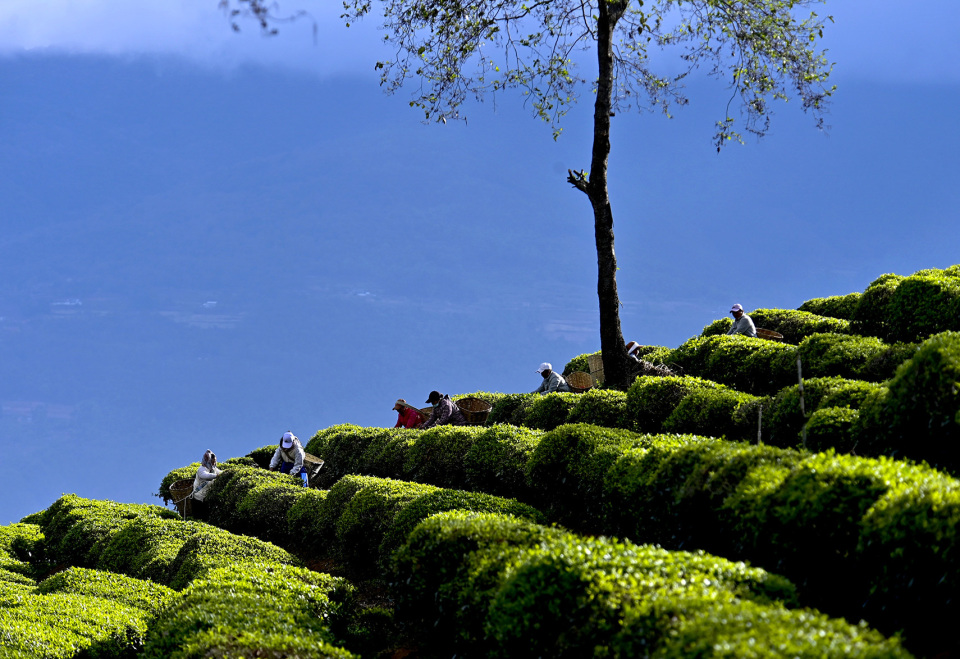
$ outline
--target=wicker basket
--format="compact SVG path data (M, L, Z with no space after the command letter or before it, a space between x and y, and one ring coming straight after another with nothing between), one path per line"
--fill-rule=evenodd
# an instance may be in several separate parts
M182 479L171 484L169 490L174 503L182 517L192 515L192 498L194 479Z
M433 413L434 409L431 405L431 407L421 408L419 410L423 418L421 423L425 423L428 419L429 420Z
M486 420L489 414L492 409L492 405L485 400L473 397L468 397L457 400L456 404L463 414L468 424L475 425L482 425Z
M578 371L569 374L566 378L567 383L573 392L580 393L587 391L593 386L593 381L589 373Z
M304 452L304 462L303 466L307 468L308 483L308 487L313 485L315 479L318 475L320 470L324 464L324 460L311 454Z
M775 341L783 341L783 335L777 332L770 330L758 328L756 330L758 338Z
M594 386L602 384L604 377L603 363L601 354L590 354L588 357L588 362L590 370L590 375L593 381Z

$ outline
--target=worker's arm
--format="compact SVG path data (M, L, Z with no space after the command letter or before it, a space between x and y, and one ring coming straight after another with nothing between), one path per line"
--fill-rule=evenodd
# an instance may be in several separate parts
M281 462L280 449L279 446L275 451L271 459L269 466L269 470L275 470L279 468Z

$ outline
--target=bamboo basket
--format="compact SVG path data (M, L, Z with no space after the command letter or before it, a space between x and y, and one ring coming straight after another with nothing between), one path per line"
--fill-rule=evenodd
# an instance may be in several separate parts
M771 330L758 328L756 330L758 338L775 341L782 342L784 337L779 333Z
M492 409L492 405L485 400L473 397L466 397L456 401L456 404L463 414L468 424L475 425L482 425L486 420L489 414Z
M596 386L602 384L604 377L602 354L590 354L588 357L588 362L590 370L590 375L593 381L593 385Z
M171 484L169 490L174 503L178 511L183 518L192 515L192 496L194 479L182 479Z
M317 476L325 461L318 457L305 452L304 455L304 466L307 470L308 482L308 487L312 486L314 480Z
M566 378L566 382L574 393L582 393L590 389L593 385L593 381L589 373L578 371L569 374Z

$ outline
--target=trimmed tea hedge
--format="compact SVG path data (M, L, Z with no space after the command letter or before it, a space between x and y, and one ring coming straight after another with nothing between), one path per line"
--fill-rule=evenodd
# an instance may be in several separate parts
M792 585L779 577L718 558L573 535L504 516L453 512L433 516L419 525L396 554L394 584L400 616L422 629L431 653L497 657L530 656L690 656L689 644L703 645L705 657L724 647L723 656L778 656L787 647L791 656L821 657L827 648L843 649L843 656L883 657L909 656L894 639L883 639L878 633L809 611L792 611L779 602L793 600ZM746 632L755 625L757 634Z
M42 594L61 593L86 595L108 600L152 614L156 614L171 602L176 596L175 591L160 584L107 571L71 567L44 580L37 586L37 592Z
M783 335L784 342L796 345L806 338L815 334L826 333L834 333L843 334L849 332L849 321L832 317L822 316L800 310L778 309L757 309L749 313L757 328L763 328L775 331Z
M944 332L925 341L918 349L915 355L902 366L884 390L865 402L858 423L858 433L864 449L869 453L902 456L925 461L956 474L960 472L960 451L956 450L960 442L960 332Z
M675 364L685 375L700 377L733 387L737 390L758 395L774 393L796 379L796 346L743 336L723 336L693 337L670 353L669 361Z
M817 315L851 321L862 294L858 291L846 295L832 296L820 298L815 298L805 301L797 310L807 312Z
M294 567L278 566L231 565L212 570L184 590L176 605L168 608L153 624L143 655L144 659L165 659L169 657L300 657L304 659L344 659L357 656L339 647L331 627L336 626L345 604L352 596L352 587L342 579Z

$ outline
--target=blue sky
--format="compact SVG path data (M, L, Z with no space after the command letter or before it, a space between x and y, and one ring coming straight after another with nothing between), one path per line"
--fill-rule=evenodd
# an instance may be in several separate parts
M423 401L429 391L530 391L540 382L534 370L545 359L559 365L598 346L592 218L585 198L565 183L565 170L589 165L589 102L570 113L559 142L511 96L468 108L468 123L424 126L405 93L382 95L372 66L380 51L374 24L343 28L329 3L307 3L319 27L315 44L309 21L285 26L279 38L263 39L252 25L238 36L230 30L216 2L6 1L0 5L0 437L0 525L47 506L62 493L148 503L165 472L198 459L207 447L226 458L272 442L290 428L302 438L337 422L392 426L394 398ZM827 3L836 22L825 35L839 88L823 134L791 103L779 109L769 136L716 154L709 139L723 103L723 88L700 79L691 83L691 104L670 120L651 114L619 114L614 121L610 188L615 216L623 329L626 338L674 348L739 301L747 307L796 307L806 299L861 290L878 274L958 264L958 243L960 47L950 29L960 14L953 2L936 0L907 15L901 2Z

